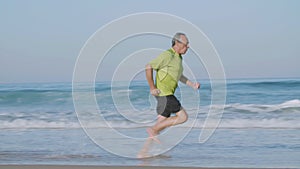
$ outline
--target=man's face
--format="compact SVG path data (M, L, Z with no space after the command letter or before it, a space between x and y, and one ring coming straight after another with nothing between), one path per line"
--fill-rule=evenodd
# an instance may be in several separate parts
M179 42L178 40L179 54L185 54L187 51L189 47L189 42L186 36L182 35L181 36Z

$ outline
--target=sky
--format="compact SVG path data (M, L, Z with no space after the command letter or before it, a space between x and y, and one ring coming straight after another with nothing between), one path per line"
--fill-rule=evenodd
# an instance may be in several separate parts
M89 38L100 28L114 20L127 15L143 12L159 12L171 14L186 19L195 25L205 33L216 49L222 62L227 78L300 78L300 21L300 0L226 0L222 1L212 0L192 0L188 1L170 0L161 1L157 0L146 1L136 0L125 0L121 1L113 0L90 0L86 1L66 0L61 1L57 0L0 0L0 83L60 82L71 82L76 61L80 51ZM205 73L196 72L197 79L205 78ZM167 50L169 44L161 46ZM103 77L104 81L110 77ZM187 64L192 62L187 60ZM191 67L196 66L191 63ZM113 71L108 69L103 71Z

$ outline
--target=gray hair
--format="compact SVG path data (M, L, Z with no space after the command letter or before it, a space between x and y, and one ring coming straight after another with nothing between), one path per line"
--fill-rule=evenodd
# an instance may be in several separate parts
M174 46L176 41L180 41L181 40L180 37L181 35L186 36L184 33L178 32L174 35L174 36L172 40L172 48Z

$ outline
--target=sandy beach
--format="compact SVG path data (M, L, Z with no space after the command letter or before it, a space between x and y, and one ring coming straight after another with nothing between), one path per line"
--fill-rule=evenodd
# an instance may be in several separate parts
M243 169L241 168L211 168L193 167L174 167L156 166L89 166L71 165L0 165L0 168L3 169Z

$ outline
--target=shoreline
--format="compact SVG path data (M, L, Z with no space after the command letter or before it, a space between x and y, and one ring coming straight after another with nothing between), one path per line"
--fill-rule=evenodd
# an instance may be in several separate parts
M0 165L0 168L3 169L243 169L245 168L236 167L238 168L232 167L180 167L160 166L104 166L84 165ZM244 167L247 169L266 169L264 168L250 168ZM281 168L277 168L275 169L279 169Z

